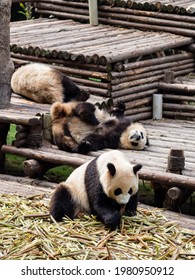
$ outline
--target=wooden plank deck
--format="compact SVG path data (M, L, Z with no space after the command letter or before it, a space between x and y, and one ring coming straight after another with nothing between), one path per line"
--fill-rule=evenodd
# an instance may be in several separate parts
M140 172L140 178L145 180L154 181L159 181L165 184L187 187L194 191L195 189L195 123L191 121L163 119L159 121L147 120L143 121L148 134L150 145L142 151L124 150L123 151L132 163L139 163L144 166ZM67 164L73 166L78 166L88 160L102 153L103 151L92 152L88 155L73 154L59 150L55 145L50 147L44 146L36 149L26 148L17 148L13 146L5 145L1 148L4 153L10 153L18 155L22 155L28 158L36 159L40 161L49 162L58 165L63 165ZM49 112L50 105L37 104L22 98L18 98L14 95L11 102L12 106L17 106L18 109L17 114L25 115L26 113L31 111L31 114L44 113ZM185 168L182 175L183 176L166 172L167 166L167 162L170 149L180 149L184 150L185 162ZM9 119L9 123L16 123L14 119Z

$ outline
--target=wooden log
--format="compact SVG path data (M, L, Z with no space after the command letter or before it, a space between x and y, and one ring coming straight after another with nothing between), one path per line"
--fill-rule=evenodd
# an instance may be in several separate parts
M27 139L27 137L28 133L26 132L17 132L15 136L15 139L18 140Z
M190 30L182 28L165 26L157 25L145 24L134 22L129 22L116 19L109 19L101 17L101 19L99 16L99 22L105 24L112 24L117 26L121 26L127 28L134 28L141 29L158 31L162 31L172 33L179 35L186 36L188 37L195 36L195 30Z
M132 108L126 110L125 112L125 116L130 116L132 120L132 116L134 120L136 115L136 121L141 120L142 120L146 117L143 116L147 116L146 120L148 118L149 120L152 116L152 106L143 106L145 107L136 108L132 109ZM138 117L139 115L139 119Z
M171 92L173 94L178 94L183 93L184 95L184 93L192 95L195 95L195 86L191 85L179 84L175 83L173 84L169 84L161 82L160 82L158 86L158 89L164 92Z
M167 100L167 103L176 103L176 104L180 103L184 104L184 102L188 102L187 103L191 102L195 102L195 97L193 96L186 96L185 94L183 95L177 95L167 94L163 94L163 98L165 105Z
M153 82L155 83L144 84L137 86L136 86L126 89L114 92L112 92L112 97L117 99L118 100L120 99L121 101L126 102L130 101L131 99L131 93L134 93L149 90L157 88L158 84L158 82Z
M139 79L141 78L143 74L143 78L161 74L164 74L165 71L171 70L176 72L180 69L179 66L183 67L187 69L188 69L189 65L190 67L195 65L193 59L187 59L185 60L168 63L164 63L156 65L156 63L154 63L154 65L143 67L142 65L142 67L131 70L127 70L127 71L124 70L122 74L120 73L113 73L112 71L112 75L114 78L112 81L113 86L115 84L126 82L133 80ZM153 59L149 60L152 61L152 60ZM156 59L157 61L159 60L157 59Z
M9 106L11 97L11 90L10 81L14 70L14 66L10 57L10 47L9 49L10 41L10 30L9 26L10 22L11 6L11 1L9 0L1 0L0 3L0 27L1 25L0 32L0 110Z
M181 61L187 59L192 59L193 61L193 54L189 53L184 53L180 54L176 54L168 56L158 58L143 60L138 61L124 64L124 71L128 70L132 70L138 68L139 68L156 65L178 61ZM115 75L119 75L117 72ZM122 73L121 74L122 76ZM113 75L114 77L114 74Z
M130 117L132 122L136 122L141 121L148 119L151 119L152 118L151 107L148 111L144 112L142 111L140 115L140 111L137 110L137 112L133 112L133 114L131 114L131 111L127 110L129 111L125 112L125 116L126 116Z
M55 153L55 149L50 150L49 148L50 152L44 148L39 149L35 149L23 148L18 149L12 146L7 145L3 145L2 150L5 153L9 153L18 155L33 159L35 159L47 162L51 162L56 165L64 165L66 164L72 166L78 166L84 163L88 160L93 158L95 156L84 156L80 154L73 154L65 152L60 151L60 153ZM191 190L195 191L195 178L187 176L169 173L160 171L156 172L157 171L151 171L151 168L147 168L146 165L139 173L139 177L144 180L151 181L158 181L163 184L167 183L171 186L185 187Z
M166 195L164 203L164 208L179 212L181 212L181 208L182 206L186 201L192 194L193 192L185 188L171 187L173 188L169 188Z
M177 201L181 200L182 196L182 190L180 188L176 187L174 187L170 188L167 192L167 196L168 195L170 199Z
M103 72L107 72L107 68L98 66L96 65L90 65L82 64L83 69L84 68L92 68L93 71L82 69L77 68L77 66L81 68L81 64L75 63L74 64L69 61L64 62L64 60L41 58L34 57L32 56L28 56L17 54L13 54L11 53L14 63L20 66L29 62L29 61L46 63L50 64L50 63L55 65L53 67L66 74L73 75L77 75L85 77L91 77L99 79L107 80L111 80L111 75L108 73L102 73L103 70ZM99 68L101 72L97 72L98 68ZM64 66L60 66L61 63ZM72 67L67 67L69 65Z
M46 3L45 3L41 1L36 4L36 7L37 11L41 10L50 11L50 14L53 14L53 12L60 12L60 14L64 13L69 13L83 15L89 15L89 10L86 6L86 9L80 7L80 8L75 9L75 7L70 7L62 5L58 5L57 2L54 4L50 3L52 2Z
M44 114L43 117L43 138L50 142L51 143L53 138L52 135L52 124L51 117L50 113L46 113L48 114Z
M195 190L195 179L192 177L190 177L182 175L167 173L160 171L157 172L157 173L150 170L148 170L147 173L143 173L143 171L140 171L139 174L139 178L144 180L151 181L155 181L159 182L163 184L168 184L169 186L173 186L184 187L188 188L193 191Z
M126 9L117 7L109 7L105 5L101 5L100 7L99 5L99 10L102 11L112 12L124 14L131 14L139 16L151 17L155 18L172 20L180 22L186 22L195 23L195 19L192 17L188 15L183 16L179 15L178 14L177 12L174 14L165 13L149 11L144 10ZM174 8L175 12L177 9L176 5ZM151 6L149 7L152 7L152 4L150 4Z
M168 110L175 112L188 112L194 114L194 118L195 116L195 106L191 105L177 104L175 104L171 103L173 104L164 103L163 106L163 110L169 111Z
M43 187L46 192L49 191L51 191L56 188L58 184L51 182L45 181L47 180L31 179L26 177L14 176L6 174L0 174L0 177L1 181L14 182L19 183L25 187L26 189L26 185L30 186L34 186L35 189L37 187L35 186ZM2 189L2 187L0 187L1 191Z
M183 170L185 166L185 162L184 151L182 150L171 149L168 157L167 170L167 172L175 173L180 174L182 174L182 170Z
M76 167L86 162L86 159L83 159L80 154L78 154L76 159L76 157L73 157L73 155L68 153L65 153L61 151L61 155L55 154L55 150L52 151L50 148L50 153L37 150L39 149L22 148L18 149L12 146L7 145L3 145L2 150L5 153L9 153L26 157L31 159L35 159L39 161L51 162L57 166L60 165L65 165L67 164L71 166ZM90 157L87 158L90 159Z
M21 132L26 132L28 129L26 126L18 125L16 127L16 132L20 133Z
M164 27L169 27L181 29L181 31L184 31L184 29L188 29L193 31L195 29L195 25L192 23L188 23L180 21L176 21L169 19L165 19L165 20L162 18L160 19L156 17L156 18L150 17L152 16L147 17L139 15L131 14L132 15L125 13L125 14L113 12L105 12L107 11L101 12L101 8L99 12L99 16L101 19L101 17L105 18L114 19L122 21L134 22L139 23L144 25L145 24L150 25L151 30L152 28L152 26L158 26L160 29L160 25L162 25L164 29Z
M40 117L35 117L37 116L31 117L33 116L27 116L20 114L20 115L15 112L9 112L8 110L6 111L1 110L0 113L0 119L1 123L10 123L22 125L27 125L32 126L40 124Z
M174 73L177 77L177 72L183 69L187 71L193 67L194 67L194 62L186 65L184 60L183 63L172 63L168 66L169 65L162 65L158 67L156 65L139 69L137 69L130 71L126 71L128 72L128 76L124 76L124 78L114 79L111 81L112 85L112 92L116 91L134 86L139 83L140 84L145 81L146 83L150 80L155 81L155 79L160 80L164 77L165 73L166 70L171 69L175 72ZM159 69L160 70L156 70L154 69ZM131 73L132 75L129 74Z
M12 4L19 3L31 2L34 3L37 1L35 0L12 0Z
M16 148L25 147L26 147L28 142L27 139L22 139L18 140L14 140L12 141L12 145L16 147Z
M84 3L84 0L83 2L77 1L56 0L41 0L42 3L55 4L57 4L63 6L71 6L77 8L81 7L84 8L88 9L88 3ZM32 1L34 0L30 0Z
M174 119L179 119L194 120L194 113L182 112L172 111L168 111L163 109L163 116L167 118Z
M32 126L29 128L29 132L27 140L28 147L32 147L34 148L41 147L43 139L42 132L42 125L35 125L37 126Z
M89 16L83 15L79 15L79 14L77 15L72 13L68 13L56 11L52 11L52 15L58 17L58 18L67 19L80 20L78 21L88 22L89 20ZM36 12L43 15L51 15L51 10L47 10L39 9L37 7Z
M23 162L23 168L24 174L28 177L32 179L33 178L42 178L42 177L49 169L54 167L55 166L51 163L47 163L38 161L33 159L30 159Z
M5 173L5 154L1 151L1 147L6 144L7 140L7 136L9 129L10 125L8 124L4 124L0 123L0 173Z

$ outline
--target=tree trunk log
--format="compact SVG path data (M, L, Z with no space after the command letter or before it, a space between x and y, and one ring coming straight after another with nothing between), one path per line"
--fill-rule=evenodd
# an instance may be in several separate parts
M5 108L9 105L11 96L11 91L10 82L14 67L10 57L10 32L9 28L10 16L11 0L1 0L0 3L0 108Z
M7 108L10 102L11 95L11 91L10 82L14 67L10 57L10 34L9 27L11 8L11 0L1 0L0 3L0 109L5 108ZM0 172L3 173L5 172L5 156L1 151L1 149L2 145L6 143L7 134L9 129L9 125L7 124L1 124L0 122Z

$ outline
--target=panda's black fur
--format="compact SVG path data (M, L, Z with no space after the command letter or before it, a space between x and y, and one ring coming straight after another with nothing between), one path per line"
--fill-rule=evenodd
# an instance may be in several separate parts
M113 151L106 152L94 159L82 165L71 174L66 181L59 184L52 197L50 205L50 213L56 221L62 221L63 216L67 216L74 219L80 211L95 215L100 220L107 226L113 229L119 226L122 214L120 209L125 205L125 210L124 214L130 216L136 214L138 199L138 176L137 172L143 167L139 164L133 166L120 151L113 150Z

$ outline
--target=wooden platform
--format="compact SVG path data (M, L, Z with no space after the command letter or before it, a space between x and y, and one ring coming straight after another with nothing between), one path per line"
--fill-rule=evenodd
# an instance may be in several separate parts
M150 145L142 151L124 150L123 151L132 163L139 163L144 166L140 172L140 178L145 180L156 181L166 184L167 183L172 186L178 186L187 187L195 192L195 123L191 121L163 119L160 121L147 120L143 121L148 134ZM5 145L1 148L4 153L10 153L32 159L36 159L40 161L52 163L56 165L63 165L67 164L73 166L78 166L88 160L104 152L105 151L92 152L88 155L73 154L59 150L56 146L49 147L44 145L39 148L34 149L22 147L20 149L13 146ZM0 114L7 116L9 115L9 111L15 106L17 106L18 121L9 119L8 122L13 123L18 123L22 116L26 116L28 118L33 119L36 114L40 114L49 112L50 105L41 105L13 95L10 109L2 110ZM167 162L170 149L180 149L184 150L185 160L185 168L183 171L183 176L166 172L167 166Z
M158 92L158 82L163 79L166 71L174 71L176 77L194 72L194 57L192 53L182 51L194 42L194 38L163 32L144 31L132 28L125 28L106 25L91 26L90 24L77 22L66 18L71 15L66 13L62 6L57 5L63 10L64 19L49 18L41 18L28 21L12 22L10 28L10 43L11 55L16 67L29 62L36 62L49 63L70 77L82 89L87 89L92 95L104 98L111 98L116 102L119 100L126 104L126 110L125 114L129 116L134 116L134 119L139 120L152 117L152 95Z

